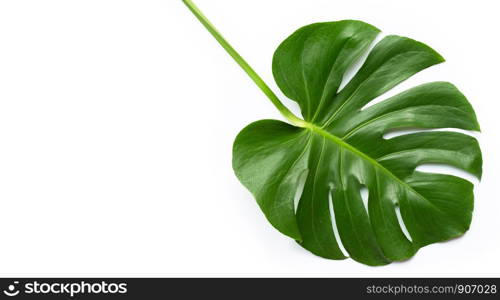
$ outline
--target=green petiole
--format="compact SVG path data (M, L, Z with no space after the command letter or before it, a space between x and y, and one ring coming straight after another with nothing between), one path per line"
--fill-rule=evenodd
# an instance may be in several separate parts
M301 127L309 127L308 123L293 114L279 99L276 95L263 80L233 47L225 39L194 3L190 0L182 0L185 4L202 24L227 52L239 65L248 75L269 99L285 118L295 125Z

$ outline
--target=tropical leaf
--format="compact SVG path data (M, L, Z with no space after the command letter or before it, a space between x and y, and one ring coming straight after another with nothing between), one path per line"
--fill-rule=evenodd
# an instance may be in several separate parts
M235 141L233 151L233 168L238 178L252 193L270 223L277 229L316 255L331 259L345 259L346 255L366 265L382 265L412 257L422 246L460 236L469 229L473 208L473 184L459 177L415 171L419 165L430 163L446 164L466 171L480 178L482 170L481 152L477 140L466 134L449 131L424 131L384 140L384 133L402 128L455 128L479 132L479 125L472 107L464 96L451 83L435 82L421 85L368 107L370 102L419 71L445 61L440 55L425 44L401 36L388 36L377 43L356 75L340 90L341 83L347 71L368 49L379 33L378 29L366 23L351 20L314 24L301 28L284 41L274 53L273 74L278 85L285 95L299 104L304 119L298 118L285 106L258 75L190 0L182 0L228 53L244 70L290 123L274 120L263 120L252 123L241 131ZM365 188L369 193L366 206L361 194ZM348 253L342 252L340 242ZM340 240L336 238L335 227Z
M340 249L339 242L343 244L350 257L364 264L381 265L411 257L420 247L459 236L469 229L473 207L473 184L455 176L417 172L416 168L423 163L440 163L457 167L480 177L482 161L480 149L474 137L460 133L446 131L418 132L386 140L382 136L389 131L400 128L456 128L468 130L480 130L475 114L467 100L451 83L435 82L421 85L364 109L366 104L419 71L444 61L440 55L424 44L405 37L387 36L376 44L359 71L342 90L338 90L346 71L368 48L380 31L364 22L347 20L336 22L314 24L301 28L284 41L274 54L273 73L276 81L285 95L299 104L305 121L301 127L274 120L257 121L244 129L235 140L233 154L233 166L239 180L251 191L270 223L276 228L315 254L329 259L342 259L346 257ZM305 176L305 185L296 209L294 203L299 185ZM398 207L410 236L406 236L396 216ZM361 188L366 188L369 194L367 207L362 203ZM337 227L341 242L336 240L333 227Z

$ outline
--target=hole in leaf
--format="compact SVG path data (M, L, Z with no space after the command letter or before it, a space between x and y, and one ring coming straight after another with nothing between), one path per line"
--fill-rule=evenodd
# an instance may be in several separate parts
M361 55L360 55L358 59L354 61L354 63L348 68L344 74L343 78L338 90L339 92L343 90L345 87L352 79L358 72L365 62L368 56L377 43L385 37L379 34L365 52Z
M369 190L365 187L367 186L362 186L360 190L360 194L366 211L368 216L369 216L368 204L369 194Z
M410 134L415 133L429 131L429 130L422 129L416 128L395 128L387 131L383 136L384 139L388 140L396 137Z
M479 180L473 175L463 170L456 167L445 164L433 163L426 163L428 164L423 164L417 167L416 171L428 173L443 174L459 177L475 184L479 183Z
M362 111L372 106L384 101L385 100L389 99L388 98L385 93L379 96L378 96L366 104L361 108L361 112Z
M298 206L298 205L305 186L306 180L307 180L308 170L305 170L299 177L297 181L297 187L296 192L294 198L294 210L296 214Z
M334 209L333 204L333 199L331 191L330 190L328 198L329 202L329 208L334 235L340 249L344 256L349 257L349 255L342 243L339 232L337 227Z
M426 82L439 81L441 80L439 72L436 73L436 70L441 66L434 66L434 68L426 69L421 71L400 83L395 86L384 93L378 96L365 105L361 110L365 110L372 106L389 99L403 92L418 86ZM436 76L435 80L428 80L433 77Z
M399 205L396 204L395 206L395 210L398 221L401 228L404 234L409 241L413 241L412 240L411 236L404 222L401 214Z
M446 128L430 129L414 128L410 128L406 127L408 128L396 128L388 130L383 136L384 139L387 140L400 136L416 133L421 132L428 132L441 131L456 132L465 134L471 136L477 137L478 133L460 129L454 128Z

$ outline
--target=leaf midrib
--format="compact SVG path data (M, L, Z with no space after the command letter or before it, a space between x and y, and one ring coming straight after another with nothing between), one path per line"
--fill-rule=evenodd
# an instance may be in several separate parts
M318 134L326 138L340 146L352 152L379 169L388 176L400 184L411 192L415 195L424 200L431 205L437 210L443 213L437 206L415 190L415 189L395 175L390 171L374 159L369 156L355 147L351 145L335 135L330 133L323 129L307 121L303 121L301 125L306 129L316 134Z

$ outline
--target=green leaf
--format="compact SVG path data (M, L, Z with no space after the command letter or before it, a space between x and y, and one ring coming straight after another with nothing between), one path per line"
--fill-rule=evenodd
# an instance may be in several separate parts
M424 44L405 37L388 36L377 43L358 72L343 89L339 90L342 79L348 69L367 49L379 32L375 27L362 22L349 20L336 22L314 24L301 28L284 41L275 52L273 63L273 74L283 93L300 105L305 124L301 127L274 120L257 121L244 129L236 138L233 151L233 167L238 178L251 191L270 223L284 234L298 241L300 245L317 255L332 259L345 259L340 246L341 242L351 258L368 265L381 265L410 258L420 247L459 236L469 229L473 207L473 184L463 179L449 175L416 172L417 167L425 163L439 163L454 166L480 177L482 161L479 145L473 137L461 133L445 131L418 132L386 140L382 136L391 130L402 128L454 128L479 131L479 126L474 111L466 99L451 83L433 82L416 87L364 109L368 103L419 71L444 61L439 54ZM296 209L294 201L301 180L305 175L305 184ZM411 238L406 236L397 216L398 207ZM369 194L367 208L361 196L361 188L366 188ZM334 225L338 230L340 241L334 236Z
M226 51L242 68L290 123L274 120L263 120L252 123L239 133L233 146L233 168L238 178L252 193L270 223L277 229L316 255L331 259L345 259L340 242L351 258L368 265L381 265L410 258L423 246L457 237L467 231L471 222L473 206L473 184L459 177L415 171L419 165L430 163L446 164L463 170L480 178L482 170L481 152L477 140L466 134L448 131L426 131L385 139L383 134L402 128L455 128L479 132L479 125L472 107L464 96L451 83L435 82L421 85L366 108L367 104L419 71L444 61L440 55L425 44L401 36L387 36L375 45L361 68L343 89L338 90L346 72L369 47L379 33L378 29L366 23L351 20L314 24L301 28L284 41L274 53L273 74L278 85L285 95L299 104L304 119L298 118L283 104L262 79L212 25L191 0L182 0ZM366 207L360 193L366 187L369 196ZM406 235L398 217L398 209L410 238ZM335 227L341 240L336 238Z

